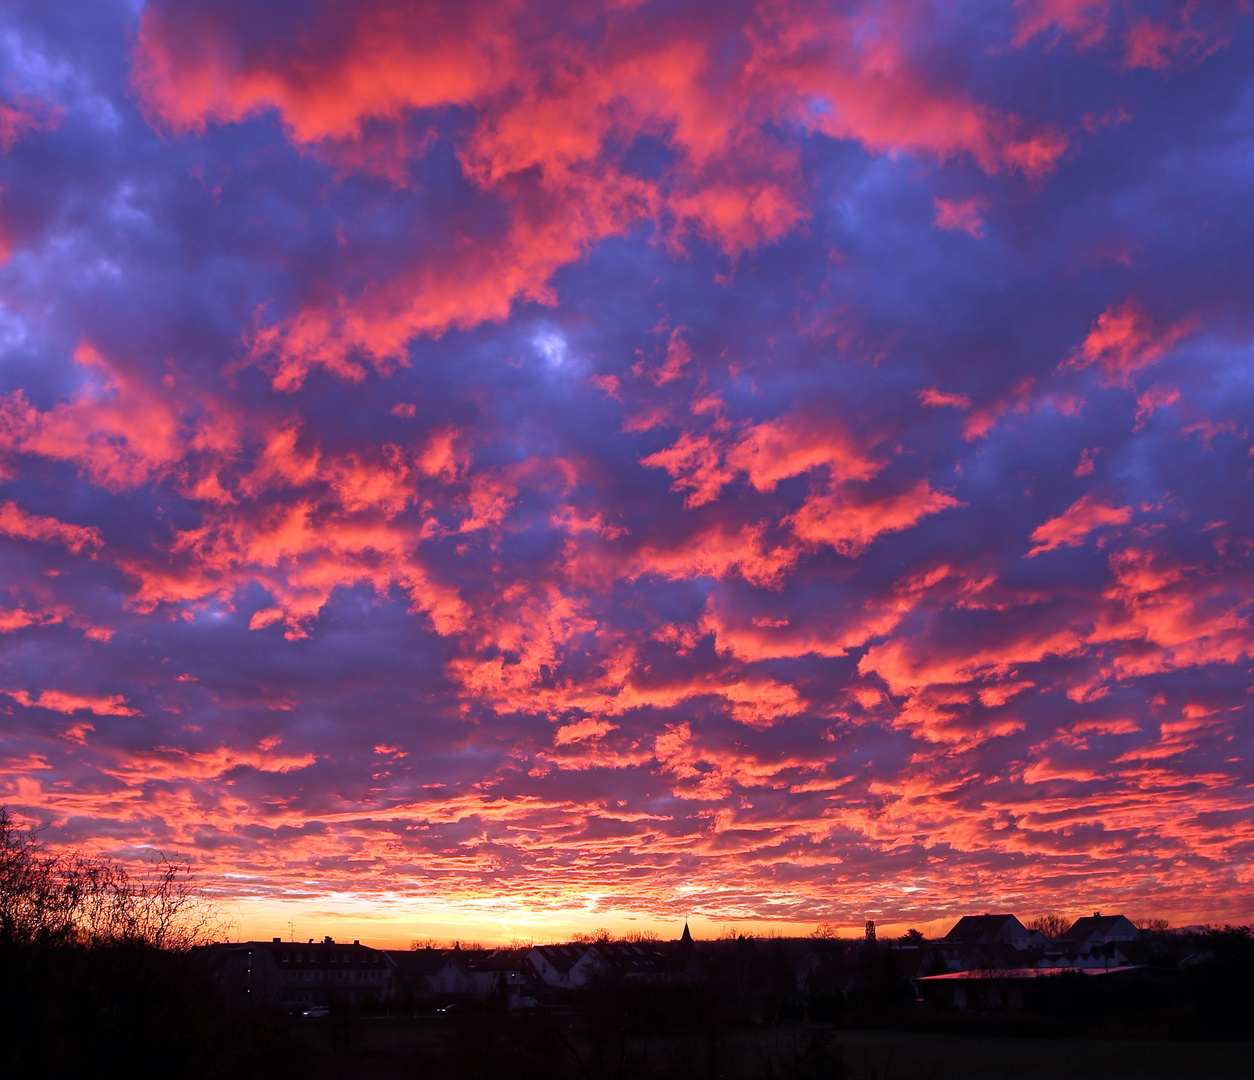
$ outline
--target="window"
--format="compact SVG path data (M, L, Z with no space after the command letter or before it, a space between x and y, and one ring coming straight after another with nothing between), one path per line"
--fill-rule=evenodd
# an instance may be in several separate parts
M286 963L290 962L290 953L287 951L283 951L282 956L282 962Z
M333 951L330 955L330 962L335 964L337 957L336 959L336 955Z

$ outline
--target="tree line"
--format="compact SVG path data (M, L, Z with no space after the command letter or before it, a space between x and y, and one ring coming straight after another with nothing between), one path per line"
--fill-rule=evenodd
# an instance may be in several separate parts
M105 857L49 851L32 828L23 828L6 807L0 807L0 1075L9 1080L66 1080L135 1076L222 1080L296 1075L302 1054L277 1018L256 1010L241 1011L222 999L194 955L194 948L221 927L215 911L196 888L188 862L160 856L136 869Z

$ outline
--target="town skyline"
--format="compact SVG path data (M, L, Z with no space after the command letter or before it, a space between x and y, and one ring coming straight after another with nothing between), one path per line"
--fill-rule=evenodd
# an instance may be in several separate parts
M698 927L937 927L971 910L1151 913L1176 925L1254 924L1254 214L1254 12L1246 5L1135 0L727 0L577 0L272 0L13 0L0 14L0 803L49 848L142 868L177 857L229 922L266 939L287 928L398 943L420 936L491 941Z

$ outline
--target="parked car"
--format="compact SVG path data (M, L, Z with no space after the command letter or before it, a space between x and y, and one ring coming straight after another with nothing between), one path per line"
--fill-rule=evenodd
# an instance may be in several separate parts
M315 1018L328 1017L330 1011L328 1006L322 1005L315 1005L303 1011L301 1015L305 1017Z

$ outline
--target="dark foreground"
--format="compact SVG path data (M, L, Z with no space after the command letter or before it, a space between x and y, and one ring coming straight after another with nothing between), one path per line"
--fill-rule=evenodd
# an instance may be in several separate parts
M1044 1039L843 1030L804 1024L722 1031L714 1038L627 1039L605 1047L552 1029L544 1018L502 1027L487 1017L444 1021L366 1020L349 1035L322 1021L299 1021L293 1032L314 1067L310 1080L421 1080L428 1077L528 1080L532 1077L569 1077L587 1080L680 1080L952 1080L1091 1080L1247 1080L1254 1075L1254 1042Z

